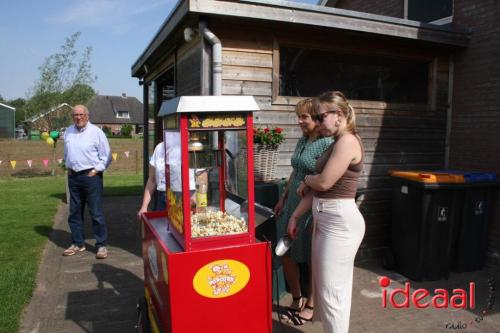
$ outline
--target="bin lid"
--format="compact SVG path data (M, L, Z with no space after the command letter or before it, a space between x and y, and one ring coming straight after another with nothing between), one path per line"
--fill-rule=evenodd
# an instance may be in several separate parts
M466 182L485 182L496 181L497 177L495 173L489 172L464 171L460 170L439 170L439 172L443 172L453 174L460 174L464 176L465 183Z
M404 178L407 179L424 183L465 183L464 176L460 174L453 174L444 172L430 171L407 171L393 170L395 171L390 171L390 175L394 177Z

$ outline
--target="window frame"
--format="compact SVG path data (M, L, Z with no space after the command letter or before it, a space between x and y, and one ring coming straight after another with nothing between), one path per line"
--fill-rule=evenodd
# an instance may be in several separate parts
M389 58L397 58L406 60L425 61L429 62L428 75L428 98L427 103L396 103L383 101L367 100L350 100L353 106L357 107L372 108L378 109L385 108L389 105L403 109L407 109L428 111L436 109L437 79L437 69L438 63L436 55L432 56L420 55L412 55L395 52L394 50L388 49L387 51L377 52L378 55L385 56ZM300 43L282 38L275 38L273 42L273 56L272 79L272 98L271 103L274 105L296 105L300 100L313 96L284 96L279 94L280 88L280 47L288 47L303 48L357 55L364 55L367 51L353 48L329 46L324 44L308 43Z
M129 111L117 111L116 116L117 119L130 119L130 113ZM127 114L127 116L120 116L120 113L122 112Z
M433 21L427 22L426 23L438 25L444 25L449 24L453 22L454 10L454 2L455 1L451 0L452 9L452 13L450 16L444 17L438 19ZM408 7L409 9L408 1L410 0L404 0L404 19L408 19Z

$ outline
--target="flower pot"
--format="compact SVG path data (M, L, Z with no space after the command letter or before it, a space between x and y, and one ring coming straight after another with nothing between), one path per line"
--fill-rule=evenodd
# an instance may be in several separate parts
M274 147L256 144L254 147L254 177L255 181L263 181L265 182L274 180L276 173L278 157L278 147Z

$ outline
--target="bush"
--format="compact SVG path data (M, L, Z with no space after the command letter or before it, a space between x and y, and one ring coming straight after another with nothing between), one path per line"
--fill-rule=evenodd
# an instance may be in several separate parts
M107 126L103 126L102 129L106 136L108 137L112 135L112 133L111 128Z
M131 133L133 128L133 126L129 124L126 124L122 126L121 131L121 135L127 137L131 137Z

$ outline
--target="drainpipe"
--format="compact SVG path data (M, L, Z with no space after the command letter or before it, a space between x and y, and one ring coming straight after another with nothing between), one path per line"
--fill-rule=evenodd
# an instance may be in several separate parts
M218 37L207 28L205 22L201 21L199 24L199 28L201 33L205 39L209 41L212 46L212 94L217 96L221 95L222 85L222 46L220 41Z
M448 90L448 105L446 119L446 126L445 149L445 169L449 169L450 165L450 146L452 121L453 99L453 94L454 72L454 57L452 53L449 57L449 67Z

